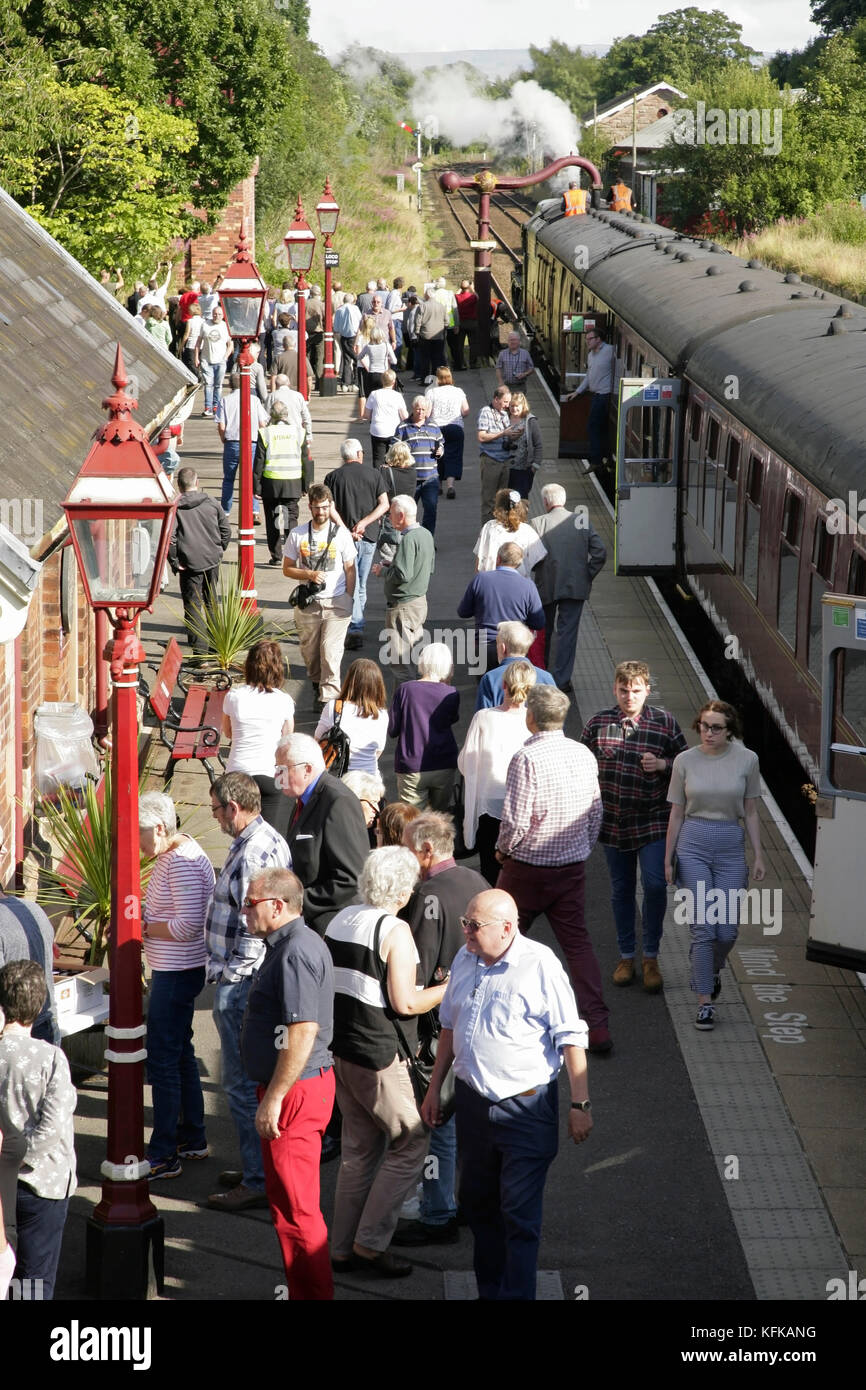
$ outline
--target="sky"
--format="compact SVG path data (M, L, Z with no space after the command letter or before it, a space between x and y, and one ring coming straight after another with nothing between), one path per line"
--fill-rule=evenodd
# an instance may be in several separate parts
M372 5L356 5L350 0L310 0L310 37L331 57L354 41L392 52L469 50L544 47L555 37L569 45L610 43L615 37L643 33L664 13L693 4L705 11L719 9L743 26L743 41L762 52L804 47L818 32L811 24L809 0L749 0L748 5L717 0L671 0L657 7L641 0L531 0L473 0L437 0L434 5L407 4L405 0L378 0Z

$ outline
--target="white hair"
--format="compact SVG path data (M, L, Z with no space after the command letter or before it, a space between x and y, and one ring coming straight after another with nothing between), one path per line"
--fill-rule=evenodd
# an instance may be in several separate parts
M287 765L297 763L309 764L316 772L324 771L325 765L322 751L317 741L310 734L294 733L279 741L276 747L275 762Z
M428 406L427 396L419 394L414 397L412 401L412 407L413 411L417 407L422 407L426 413Z
M497 625L497 639L503 646L507 655L525 656L531 648L534 638L533 632L525 625L517 621L509 620L501 622Z
M541 492L542 499L546 507L551 508L565 505L567 497L566 490L560 485L553 482L542 487Z
M433 679L444 682L452 675L454 664L452 654L447 645L443 643L431 643L424 647L418 656L417 667L420 676L424 678Z
M376 908L386 908L400 905L407 900L419 878L419 864L412 851L402 846L386 846L371 851L365 863L358 880L358 891L362 902Z
M360 441L354 438L347 438L340 446L340 450L341 458L344 463L356 459L359 454L363 455L363 447Z
M172 836L177 830L177 818L175 806L172 798L163 792L151 791L143 794L139 800L139 809L138 822L140 829L153 829L158 825L162 825L167 835Z
M346 774L342 779L343 785L353 792L359 800L367 800L377 805L385 793L385 786L380 776L362 771L353 771Z
M374 292L378 288L376 280L368 280L367 285L367 292Z
M445 276L441 276L437 278L435 283L436 287L440 289L446 288L447 282Z
M417 505L413 498L406 494L397 494L392 500L392 505L405 516L410 519L417 516Z

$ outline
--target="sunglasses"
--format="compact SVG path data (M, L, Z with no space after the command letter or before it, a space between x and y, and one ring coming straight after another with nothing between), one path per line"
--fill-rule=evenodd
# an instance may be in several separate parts
M256 898L244 897L242 904L243 910L249 910L257 906L261 903L266 902L282 901L281 899L273 897L266 897L255 899Z

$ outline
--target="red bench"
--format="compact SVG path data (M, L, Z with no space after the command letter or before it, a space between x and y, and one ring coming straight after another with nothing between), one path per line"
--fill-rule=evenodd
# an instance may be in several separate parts
M224 768L225 760L220 748L223 707L226 695L231 687L231 677L224 671L216 671L213 686L186 682L183 669L183 658L178 642L173 638L169 643L157 673L152 690L147 693L147 703L158 722L161 742L169 749L169 758L165 773L165 784L171 782L177 762L195 759L203 764L207 772L211 785ZM173 692L176 685L183 693L184 701L179 714L174 708ZM218 774L210 764L214 757L219 758L222 768Z

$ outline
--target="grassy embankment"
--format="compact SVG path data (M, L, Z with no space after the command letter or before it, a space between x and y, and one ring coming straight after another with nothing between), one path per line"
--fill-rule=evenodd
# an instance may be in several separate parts
M332 277L357 294L371 277L385 276L389 281L401 274L408 284L422 285L429 277L428 264L435 251L431 245L429 223L415 211L414 176L407 168L405 192L397 194L395 174L383 175L356 159L332 177L334 192L341 209L338 227L333 239L334 249L340 253L340 265ZM294 205L265 220L257 241L257 262L264 278L277 285L290 278L286 266L273 260L294 215ZM318 235L312 269L307 279L324 285L323 254L324 240L318 233L314 211L322 189L302 190L302 198L308 221Z
M829 204L821 212L797 221L782 220L758 233L724 243L736 254L745 258L758 257L767 264L783 271L797 271L817 284L854 300L866 299L866 212L857 204Z

